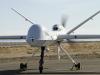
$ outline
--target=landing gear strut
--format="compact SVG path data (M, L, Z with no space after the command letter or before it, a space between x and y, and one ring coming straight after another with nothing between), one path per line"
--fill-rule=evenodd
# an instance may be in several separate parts
M64 50L61 45L59 41L58 43L58 47L63 51L64 51L64 52L69 58L73 63L73 65L71 69L72 71L75 67L76 70L80 70L80 63L76 63L76 62L67 51L68 50Z
M39 70L41 74L43 71L44 58L44 53L45 47L41 47L41 52L39 64Z

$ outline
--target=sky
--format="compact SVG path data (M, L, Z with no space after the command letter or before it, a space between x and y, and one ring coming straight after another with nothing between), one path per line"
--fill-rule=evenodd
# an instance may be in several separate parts
M67 17L66 31L68 31L74 27L79 24L87 18L99 10L100 10L100 0L0 0L0 36L5 35L27 35L28 30L32 24L26 21L21 17L13 11L10 9L13 8L15 9L29 19L34 23L38 24L45 27L46 29L51 30L53 25L56 24L61 24L61 19L63 15L66 15ZM75 31L73 34L100 34L100 14L99 14L92 19L94 20L91 20Z

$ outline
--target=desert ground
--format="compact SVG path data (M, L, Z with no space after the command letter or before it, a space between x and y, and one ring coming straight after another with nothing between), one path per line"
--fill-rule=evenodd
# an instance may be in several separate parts
M12 42L14 43L0 43L0 59L6 58L10 58L25 57L36 56L40 56L40 49L39 48L31 47L26 43L20 42L22 43L16 43ZM89 43L74 43L66 44L62 44L62 47L70 53L70 55L78 57L83 57L83 56L87 58L90 56L91 58L91 56L95 57L99 57L100 55L100 42L93 42ZM56 56L57 54L57 47L55 46L49 46L48 48L50 49L47 51L45 51L45 56ZM66 54L65 53L61 51L61 55L62 57Z
M73 64L72 63L65 54L61 50L61 58L60 62L57 58L57 47L55 46L51 46L47 47L50 49L47 51L45 51L45 59L44 70L44 74L48 75L49 74L60 74L58 75L70 74L71 75L76 74L74 75L81 74L79 75L84 74L90 75L93 74L93 75L100 74L100 42L92 42L90 43L78 43L62 44L62 45L70 54L76 61L81 63L82 69L79 71L74 71L76 70L71 71L70 68L71 68ZM8 75L6 74L13 75L31 75L35 74L39 75L38 69L38 65L40 53L40 49L39 48L31 47L26 43L17 43L13 42L15 43L0 43L0 75ZM19 65L21 62L28 63L28 71L26 71L19 73Z

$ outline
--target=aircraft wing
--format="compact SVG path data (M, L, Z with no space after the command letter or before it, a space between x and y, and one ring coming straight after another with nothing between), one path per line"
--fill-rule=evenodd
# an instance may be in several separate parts
M26 36L24 35L19 35L17 36L0 36L0 40L13 39L26 39Z
M59 35L58 38L58 40L63 41L63 40L67 42L82 42L95 41L100 41L100 35Z

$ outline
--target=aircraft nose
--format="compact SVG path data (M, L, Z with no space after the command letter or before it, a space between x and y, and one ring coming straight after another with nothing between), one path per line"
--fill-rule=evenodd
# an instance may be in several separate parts
M44 43L43 38L44 40L43 31L43 30L41 26L39 25L35 25L31 26L28 32L28 34L26 40L31 46L42 46Z
M28 34L27 38L30 38L34 40L34 39L37 40L41 39L42 36L41 35L42 30L40 26L38 25L34 25L32 26L31 26L28 32Z

